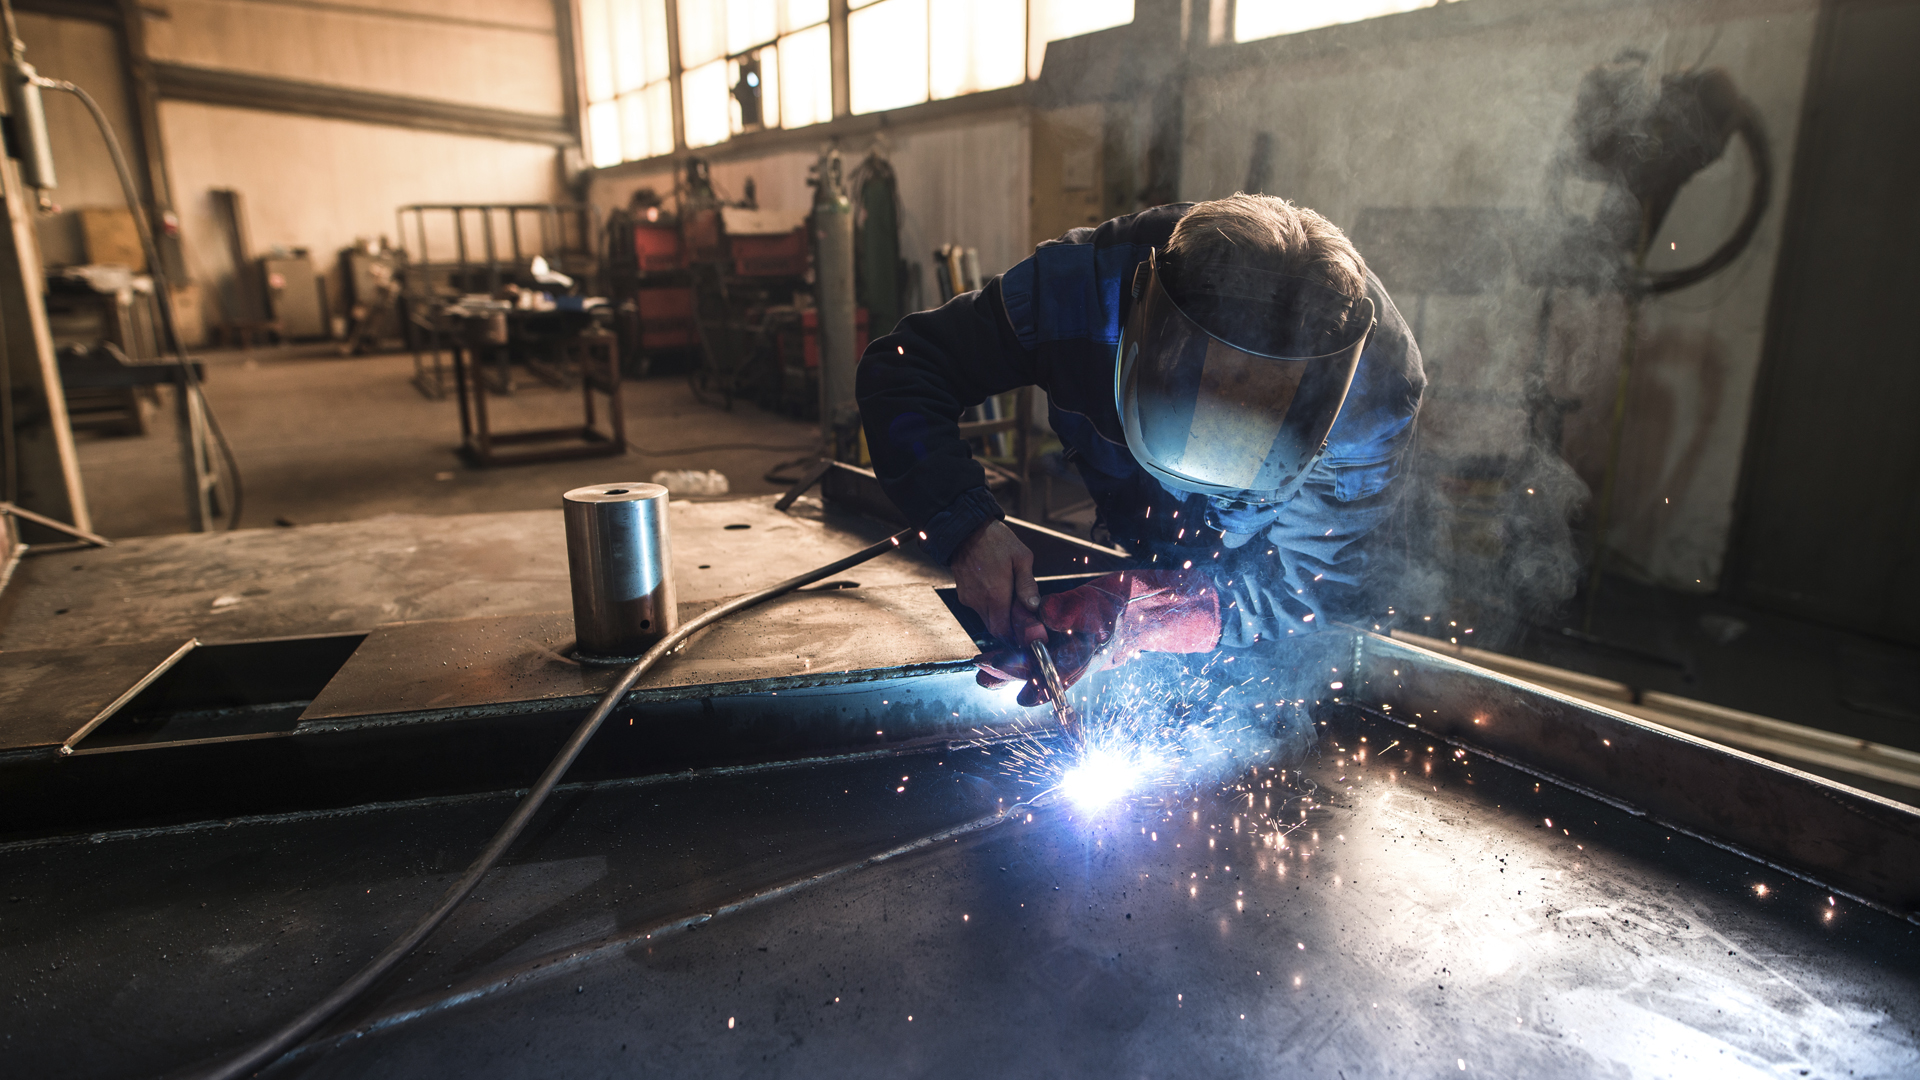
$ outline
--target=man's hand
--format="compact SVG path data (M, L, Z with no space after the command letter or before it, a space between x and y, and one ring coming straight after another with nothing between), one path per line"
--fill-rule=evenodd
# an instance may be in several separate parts
M1034 613L1041 603L1032 572L1033 554L1004 523L996 521L984 525L961 544L949 563L955 578L958 600L981 616L993 636L1024 648L1027 642L1046 638L1048 632Z
M1222 631L1218 592L1205 574L1191 571L1125 571L1101 576L1077 588L1048 596L1038 609L1043 634L1050 630L1050 650L1064 686L1071 686L1088 672L1121 666L1144 652L1196 653L1215 649ZM1035 677L1024 640L1019 648L991 650L975 657L978 684L992 689L1016 680L1024 683L1018 702L1029 707L1048 700L1047 690Z

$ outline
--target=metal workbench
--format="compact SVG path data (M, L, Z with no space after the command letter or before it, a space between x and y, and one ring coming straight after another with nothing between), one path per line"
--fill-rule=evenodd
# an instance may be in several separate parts
M1088 813L1016 779L1014 735L1050 738L1044 714L972 686L968 639L933 588L938 571L898 555L848 573L857 586L796 595L699 640L649 679L473 901L353 1011L270 1071L281 1076L787 1075L792 1076L1913 1076L1920 1071L1920 825L1912 809L1368 633L1325 632L1266 662L1321 681L1317 752L1296 769L1261 769ZM321 996L425 909L479 848L605 676L564 663L566 573L557 513L376 521L214 537L173 537L29 558L0 602L0 822L1 1059L8 1075L157 1075L238 1047ZM883 530L807 507L798 518L746 500L674 506L675 573L688 610L826 561ZM207 708L128 697L150 719L117 728L113 700L192 640L229 643L204 672L284 666L307 698ZM59 813L18 794L34 783Z

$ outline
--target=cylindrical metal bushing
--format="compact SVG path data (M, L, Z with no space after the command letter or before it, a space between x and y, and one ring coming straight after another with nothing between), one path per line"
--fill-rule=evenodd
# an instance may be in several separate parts
M636 658L678 625L668 528L668 489L654 483L626 482L581 487L565 492L563 502L578 658L586 661Z

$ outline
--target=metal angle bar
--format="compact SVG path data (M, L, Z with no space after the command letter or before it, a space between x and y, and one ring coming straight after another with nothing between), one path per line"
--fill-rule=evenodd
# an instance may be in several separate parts
M10 515L76 538L96 547L112 547L112 541L90 531L20 507L10 502L0 501L0 514Z
M1720 845L1914 918L1920 911L1920 810L1681 731L1377 635L1364 636L1364 661L1349 692L1352 703L1488 753L1502 755L1532 772L1605 797Z
M1792 758L1920 789L1920 753L1661 692L1643 690L1623 683L1394 629L1393 638L1653 722L1721 742L1774 755Z
M1798 880L1812 884L1857 903L1920 926L1920 911L1903 909L1851 890L1792 866L1782 864L1762 854L1652 813L1641 807L1621 800L1606 793L1536 767L1521 759L1490 751L1476 744L1364 706L1348 705L1368 717L1404 728L1584 796L1634 817L1645 819L1716 848L1755 862Z

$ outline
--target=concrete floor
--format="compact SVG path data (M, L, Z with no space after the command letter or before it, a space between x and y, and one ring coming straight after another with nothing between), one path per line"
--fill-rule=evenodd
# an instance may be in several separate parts
M627 382L624 388L628 440L645 451L618 457L495 468L472 468L457 455L461 432L454 400L430 401L411 384L412 359L404 354L346 358L313 347L207 352L206 392L239 460L243 481L242 528L343 521L394 513L453 513L558 508L563 491L586 484L650 478L659 469L716 469L727 475L735 494L763 494L780 489L762 478L769 468L812 451L817 438L815 425L737 402L730 413L696 402L681 375ZM187 518L170 405L157 411L146 437L82 437L78 453L96 530L111 538L185 531ZM551 388L521 373L517 392L488 399L495 431L576 424L581 420L580 391Z

